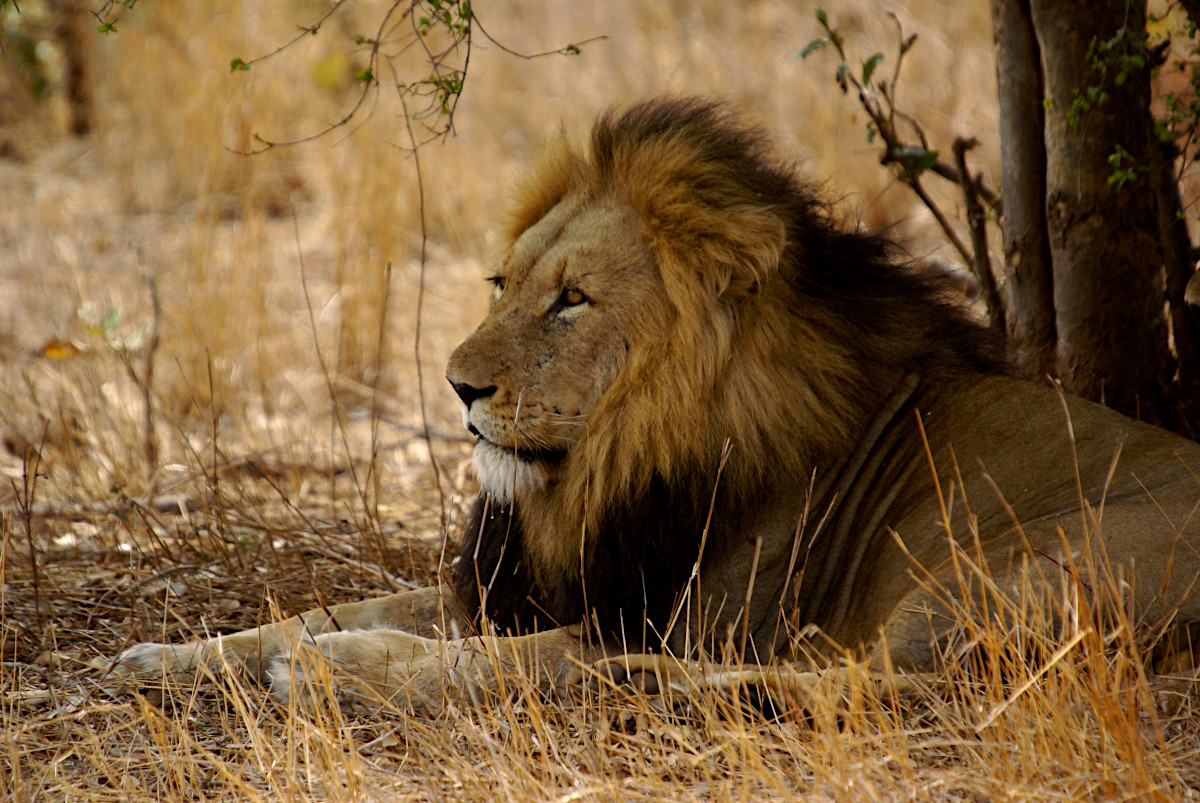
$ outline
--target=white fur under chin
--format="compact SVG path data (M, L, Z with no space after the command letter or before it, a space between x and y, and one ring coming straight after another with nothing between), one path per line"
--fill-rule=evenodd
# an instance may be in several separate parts
M548 471L542 463L519 460L512 452L482 440L477 443L473 455L473 462L482 491L491 495L494 501L503 504L511 504L517 495L545 489L548 479Z

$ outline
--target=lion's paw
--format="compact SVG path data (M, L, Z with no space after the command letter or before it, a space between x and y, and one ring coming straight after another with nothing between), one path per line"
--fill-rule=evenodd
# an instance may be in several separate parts
M125 649L111 662L110 673L119 679L131 681L170 678L181 682L194 680L203 664L204 646L198 642L180 644L141 643Z
M627 685L649 694L659 694L668 689L676 692L689 693L696 691L698 687L696 679L701 670L699 665L660 654L626 654L599 660L589 665L582 666L568 678L568 683L578 685L586 683L596 691L603 685Z

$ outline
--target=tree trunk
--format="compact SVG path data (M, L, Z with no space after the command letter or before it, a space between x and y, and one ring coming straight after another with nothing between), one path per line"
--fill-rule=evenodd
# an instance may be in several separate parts
M1169 422L1173 429L1186 422L1200 395L1200 315L1185 299L1187 285L1194 272L1194 247L1188 231L1176 173L1177 150L1173 143L1157 143L1152 164L1152 175L1157 196L1157 218L1160 241L1163 251L1166 280L1166 296L1170 313L1171 332L1177 366L1175 393L1185 420Z
M1156 236L1155 196L1150 175L1149 75L1146 69L1127 70L1120 85L1114 78L1118 67L1097 70L1098 59L1113 58L1099 53L1094 46L1126 35L1144 41L1146 0L1031 0L1032 17L1040 46L1046 100L1045 137L1047 156L1047 216L1053 272L1058 374L1066 390L1140 417L1160 421L1166 409L1166 392L1173 369L1167 345L1161 253ZM1124 149L1118 167L1136 171L1123 182L1114 180L1113 155ZM1108 98L1080 104L1091 86Z
M1003 227L1007 296L1007 319L1009 339L1017 372L1028 378L1037 379L1056 373L1056 339L1052 265L1045 212L1046 190L1041 68L1039 51L1027 0L991 0L997 69L1002 170Z
M89 60L91 38L96 36L94 17L83 0L63 0L55 4L58 18L57 36L63 49L65 62L63 80L70 118L69 127L73 136L82 137L91 133L93 118L93 101Z

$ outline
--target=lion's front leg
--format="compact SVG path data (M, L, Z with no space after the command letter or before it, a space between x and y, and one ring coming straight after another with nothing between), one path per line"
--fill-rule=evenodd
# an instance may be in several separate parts
M718 663L678 659L665 654L628 654L601 659L578 673L576 680L581 683L589 674L616 683L627 683L647 692L695 697L714 692L736 697L750 689L762 699L771 699L777 704L788 704L807 707L814 698L835 699L849 695L849 690L856 685L882 698L913 693L921 688L917 676L879 673L863 667L855 669L846 666L814 669L778 662L763 665Z
M125 649L112 662L111 673L125 683L148 682L168 678L178 683L191 684L209 674L218 674L227 670L243 671L257 679L264 679L263 669L290 644L300 643L308 634L302 617L295 617L284 622L227 635L179 644L141 643Z
M442 662L439 658L439 642L398 631L354 631L327 634L302 642L291 653L277 656L268 667L272 695L282 703L312 704L323 699L332 699L345 706L357 704L373 709L396 707L418 710L432 708L443 679Z
M452 628L455 622L465 621L461 608L448 589L431 587L307 612L283 621L240 632L177 645L153 643L137 644L121 652L112 663L112 674L127 681L153 680L168 677L179 682L193 682L207 672L219 672L229 668L241 670L264 682L269 679L265 670L281 655L290 655L299 645L333 631L385 628L403 630L421 636L431 636Z
M448 640L424 638L399 631L381 630L331 633L303 641L291 654L277 657L268 668L273 696L283 703L311 704L322 699L332 699L342 705L363 706L371 710L390 708L413 711L438 709L447 698L476 702L507 687L507 683L526 684L545 690L565 684L578 661L590 658L590 651L581 645L578 633L571 629L558 629L517 637L475 637Z

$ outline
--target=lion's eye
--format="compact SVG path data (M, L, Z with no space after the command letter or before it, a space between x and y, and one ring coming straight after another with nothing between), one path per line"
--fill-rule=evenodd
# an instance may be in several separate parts
M494 286L494 297L497 298L502 294L505 288L507 280L507 277L500 275L491 275L486 280Z
M587 301L586 295L574 288L565 288L560 295L557 305L563 308L577 306Z

